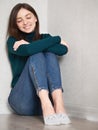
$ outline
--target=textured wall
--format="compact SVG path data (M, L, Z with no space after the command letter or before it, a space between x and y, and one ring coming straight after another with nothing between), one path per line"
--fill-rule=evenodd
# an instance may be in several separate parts
M78 116L92 120L98 120L98 100L97 102L98 96L98 0L52 0L54 1L50 0L48 2L48 31L52 33L53 35L55 34L59 35L68 42L70 47L69 52L63 59L61 63L62 76L63 82L63 86L65 91L64 94L65 103L70 115L77 116Z

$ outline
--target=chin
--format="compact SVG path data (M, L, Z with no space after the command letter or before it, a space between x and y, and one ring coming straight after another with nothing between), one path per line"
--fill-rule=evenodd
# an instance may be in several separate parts
M28 33L30 33L34 31L32 30L26 30L23 32Z

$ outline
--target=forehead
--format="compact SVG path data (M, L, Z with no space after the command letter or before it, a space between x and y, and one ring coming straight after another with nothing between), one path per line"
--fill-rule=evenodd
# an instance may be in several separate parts
M30 11L26 9L22 8L21 8L17 14L17 18L24 17L29 14L33 14L32 15L34 14Z

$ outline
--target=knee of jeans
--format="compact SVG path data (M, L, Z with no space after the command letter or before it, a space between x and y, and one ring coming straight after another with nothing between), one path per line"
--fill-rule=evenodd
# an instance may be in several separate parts
M33 67L31 66L34 65L36 60L39 58L40 53L36 53L38 54L31 55L28 60L29 62L29 67Z
M37 70L42 64L44 67L45 63L44 57L43 53L38 53L36 54L35 54L29 57L29 70L30 72L33 66L34 71L37 67Z
M31 55L29 58L30 61L32 61L36 59L37 59L43 55L43 53L39 52L39 53Z

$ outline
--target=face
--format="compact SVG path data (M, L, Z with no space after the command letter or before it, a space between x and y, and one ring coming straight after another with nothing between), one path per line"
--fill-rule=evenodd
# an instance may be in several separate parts
M33 31L34 31L36 24L37 20L35 16L34 17L33 13L23 8L21 8L18 13L16 19L16 23L20 31L27 33L29 33Z

